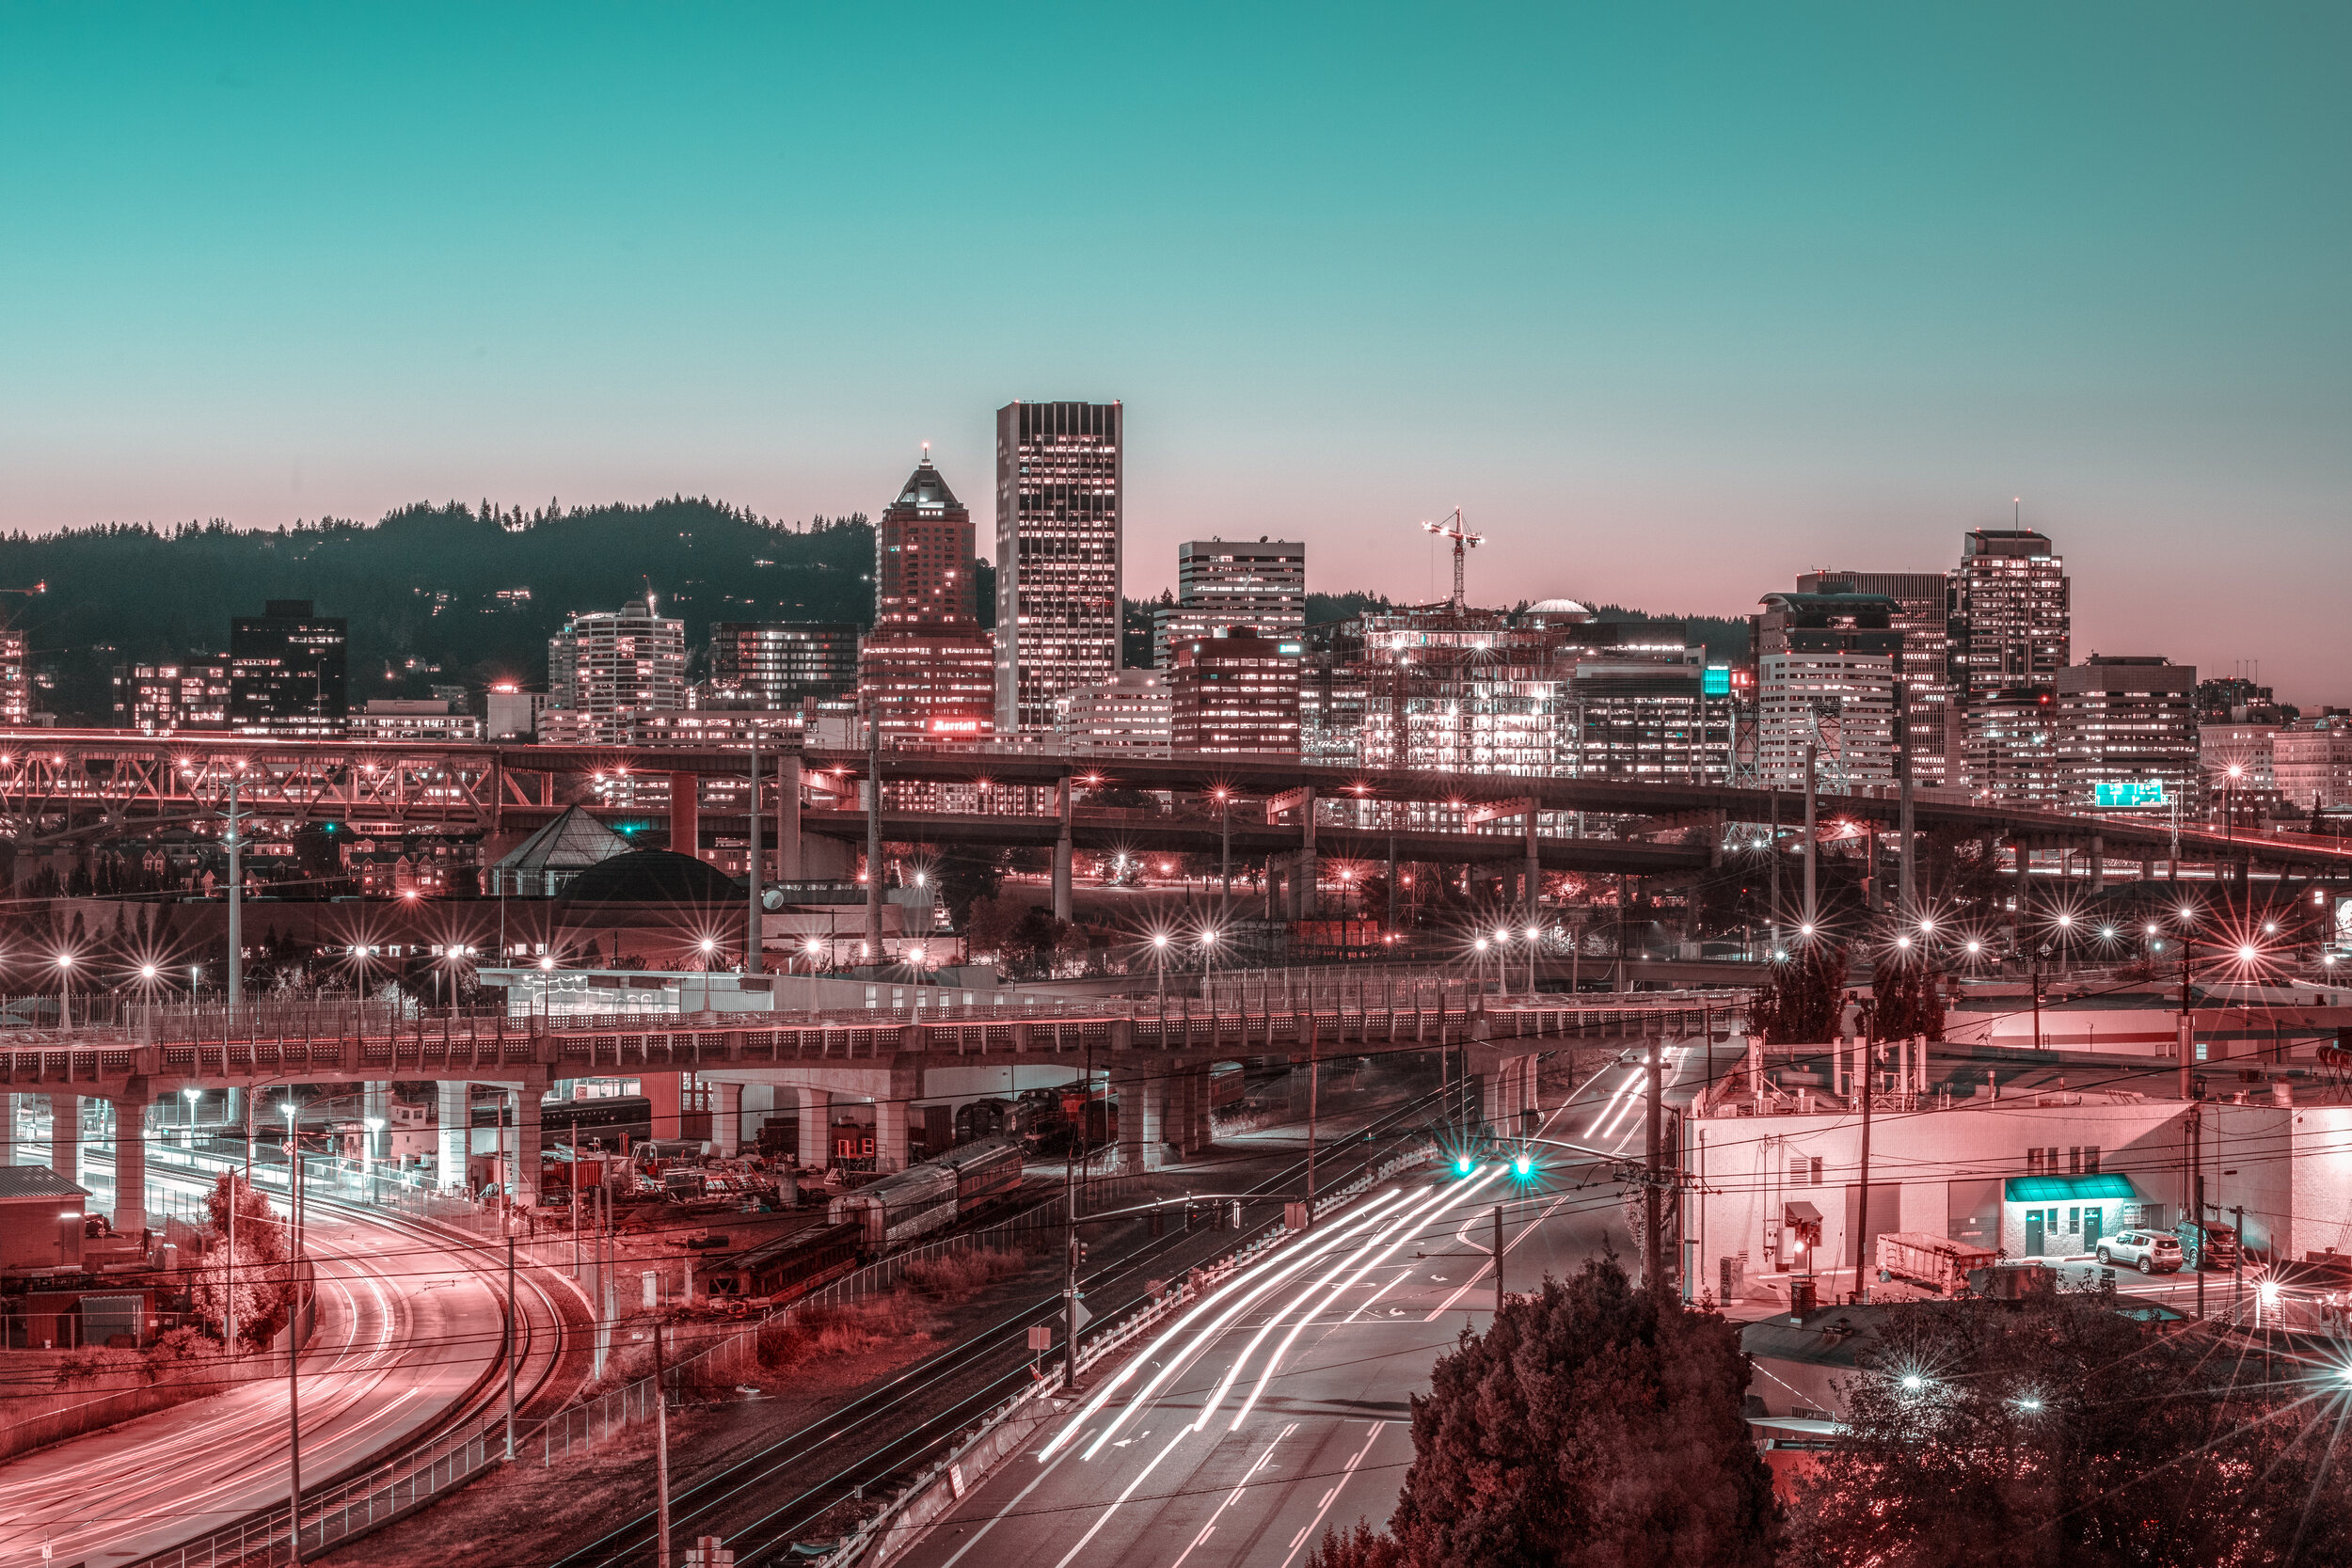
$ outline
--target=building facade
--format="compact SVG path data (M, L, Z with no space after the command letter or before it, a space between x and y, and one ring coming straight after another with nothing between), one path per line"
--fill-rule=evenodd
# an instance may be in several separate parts
M859 705L869 721L879 726L884 746L910 741L969 742L990 738L995 732L995 644L990 633L969 624L962 628L908 628L870 635L862 645L858 683Z
M1154 606L1153 667L1169 669L1173 642L1216 634L1221 627L1248 625L1263 635L1288 640L1304 634L1306 600L1305 545L1294 542L1231 542L1216 539L1179 544L1176 602Z
M1296 758L1300 752L1298 702L1299 641L1258 636L1250 627L1231 627L1226 636L1196 638L1180 644L1169 678L1171 745L1180 753L1230 753Z
M897 499L882 513L876 526L876 630L977 626L977 607L974 578L975 537L969 511L957 499L930 458L927 451Z
M2340 811L2352 807L2352 718L2341 713L2331 713L2286 725L2274 737L2273 771L2280 794L2285 802L2300 811Z
M350 738L381 741L415 740L451 742L480 741L484 736L484 721L446 699L376 699L368 701L359 712L348 716L346 733Z
M1057 699L1068 692L1108 682L1120 668L1123 505L1123 417L1120 404L1014 403L998 410L997 441L995 726L1000 733L1051 734Z
M1995 691L2026 687L2050 687L2071 663L2071 584L2048 537L2035 531L1979 529L1964 534L1963 559L1951 578L1949 595L1950 683L1956 700L1970 704Z
M549 643L549 707L576 716L569 726L590 741L619 743L629 718L637 714L677 711L687 707L684 621L660 615L653 594L611 611L573 613Z
M1122 670L1111 682L1065 695L1057 702L1057 733L1072 753L1106 753L1158 757L1169 756L1172 740L1171 676L1160 671Z
M0 628L0 727L24 727L31 724L33 708L28 649L24 632L16 628Z
M2055 739L2065 782L2062 804L2068 808L2145 816L2193 811L2200 772L2199 724L2195 702L2196 670L2156 657L2097 656L2058 673Z
M1817 788L1843 792L1883 785L1894 781L1894 657L1890 654L1828 650L1765 654L1756 661L1758 770L1767 788L1803 789L1807 776L1807 748L1811 746Z
M1963 759L1972 798L1986 803L2057 810L2068 797L2067 778L2058 752L2056 693L2051 686L2023 686L1996 689L1972 698L1963 711Z
M149 735L167 735L183 731L224 731L229 724L230 663L226 657L196 656L178 663L117 665L113 676L114 709L117 724Z
M1828 570L1799 575L1796 589L1805 594L1871 595L1884 598L1892 607L1887 626L1900 638L1895 654L1901 709L1899 742L1915 783L1932 787L1945 784L1960 752L1958 716L1951 701L1949 578L1945 572L1870 572Z
M697 690L698 706L703 698L776 709L794 707L805 699L841 698L853 691L856 683L860 630L854 624L810 622L720 622L712 626L708 679Z
M320 617L310 600L271 600L262 615L233 617L230 621L229 724L237 733L290 736L328 736L342 734L348 715L347 622L342 617Z

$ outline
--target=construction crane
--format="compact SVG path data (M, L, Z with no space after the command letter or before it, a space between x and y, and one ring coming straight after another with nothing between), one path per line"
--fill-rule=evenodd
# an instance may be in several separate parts
M1462 510L1456 506L1448 519L1422 522L1424 531L1452 540L1453 559L1453 589L1450 606L1457 612L1465 609L1465 558L1467 549L1483 542L1483 535L1465 530Z

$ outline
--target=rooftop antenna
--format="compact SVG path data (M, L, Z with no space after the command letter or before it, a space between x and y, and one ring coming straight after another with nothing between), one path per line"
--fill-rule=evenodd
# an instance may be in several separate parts
M925 441L921 443L922 454L921 462L923 466L930 466L930 443Z
M1461 508L1456 506L1446 520L1422 522L1422 526L1428 533L1452 540L1453 554L1453 591L1450 605L1457 613L1465 609L1465 550L1483 542L1483 535L1466 530Z
M2013 531L2022 531L2022 497L2013 498Z

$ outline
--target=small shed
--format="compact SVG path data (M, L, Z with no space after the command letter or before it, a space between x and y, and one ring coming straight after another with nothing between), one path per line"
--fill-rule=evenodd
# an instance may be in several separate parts
M0 1274L24 1275L74 1272L82 1269L85 1223L90 1193L44 1165L0 1165Z

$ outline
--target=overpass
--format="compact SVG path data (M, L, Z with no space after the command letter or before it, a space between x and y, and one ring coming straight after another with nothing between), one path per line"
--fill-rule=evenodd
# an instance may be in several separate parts
M326 820L402 826L453 825L492 832L538 826L569 804L585 802L608 816L644 816L646 806L599 802L655 779L674 824L699 835L705 781L717 787L741 825L745 749L264 739L194 733L160 737L109 730L0 732L0 816L13 821L20 844L72 843L141 826L218 819L232 778L259 821L291 826ZM1076 757L1009 746L1001 750L898 748L882 753L879 774L887 786L959 786L986 792L992 819L1049 818L1067 811L1073 787L1113 787L1291 802L1282 814L1323 822L1328 831L1454 832L1508 842L1526 836L1526 810L1497 809L1531 800L1546 845L1567 838L1558 819L1581 814L1625 820L1635 836L1681 827L1803 822L1801 793L1658 780L1569 779L1311 765L1240 756ZM1921 794L1914 806L1916 825L1979 833L2021 849L2068 849L2091 857L2264 868L2278 875L2352 876L2352 849L2333 839L2271 834L2247 836L2148 818L2027 810ZM837 800L866 773L866 752L784 744L770 753L769 778L805 782L809 789L773 790L778 847L799 843L801 798L829 793ZM1820 796L1822 820L1892 828L1899 809L1892 790Z
M147 1107L192 1089L257 1091L272 1085L430 1081L442 1085L443 1148L470 1130L470 1084L504 1085L515 1100L514 1173L536 1172L542 1141L541 1097L557 1079L634 1076L675 1116L683 1073L717 1087L721 1151L733 1152L728 1111L753 1084L799 1097L803 1159L825 1160L823 1110L834 1094L873 1103L878 1166L896 1169L908 1159L908 1110L917 1101L961 1094L1013 1067L1046 1068L1055 1083L1102 1070L1121 1101L1120 1142L1134 1170L1156 1168L1166 1144L1191 1153L1210 1143L1208 1070L1214 1062L1248 1056L1359 1055L1439 1051L1479 1078L1488 1120L1504 1123L1534 1102L1535 1055L1576 1040L1722 1034L1732 1029L1744 991L1628 993L1594 1003L1553 997L1496 997L1459 976L1370 980L1343 974L1246 986L1212 998L1023 998L1016 1007L956 1000L971 993L920 987L915 1006L803 1012L723 1012L516 1016L491 1008L402 1015L374 1004L255 1003L234 1011L216 1006L155 1006L132 1023L61 1031L0 1030L0 1093L49 1096L53 1129L51 1164L74 1180L79 1099L109 1101L117 1127L145 1127ZM143 1140L117 1137L119 1230L143 1227Z

